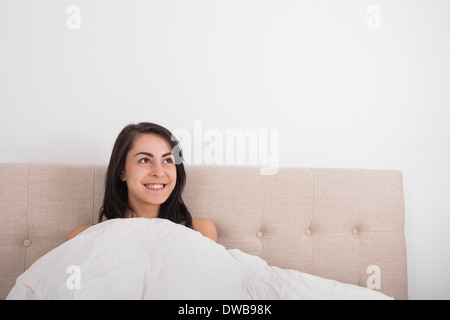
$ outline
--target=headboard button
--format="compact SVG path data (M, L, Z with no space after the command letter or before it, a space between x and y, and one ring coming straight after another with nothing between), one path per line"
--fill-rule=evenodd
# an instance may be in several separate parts
M357 233L358 235L358 230L355 228L352 229L352 234L356 235Z
M261 239L263 235L262 232L258 231L256 234L256 237L260 239Z
M22 244L23 244L24 247L28 247L31 246L32 242L30 239L25 239Z
M311 230L309 229L308 228L305 232L306 235L309 236L311 235Z

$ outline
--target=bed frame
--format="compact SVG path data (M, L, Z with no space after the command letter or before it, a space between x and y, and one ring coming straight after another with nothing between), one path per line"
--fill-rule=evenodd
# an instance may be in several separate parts
M393 170L281 168L274 175L263 175L259 168L251 167L186 165L187 183L183 199L194 216L210 218L218 228L218 242L228 248L237 248L247 253L260 256L271 265L296 270L347 283L370 287L398 299L407 299L406 247L404 229L404 202L402 172ZM78 226L97 223L98 213L102 200L106 165L90 165L3 163L0 168L0 299L5 299L15 282L16 278L41 256L61 244L69 233Z

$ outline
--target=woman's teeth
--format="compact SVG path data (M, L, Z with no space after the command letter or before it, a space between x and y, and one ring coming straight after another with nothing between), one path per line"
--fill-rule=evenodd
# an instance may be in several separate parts
M145 186L150 189L160 189L164 188L165 185L163 184L146 184Z

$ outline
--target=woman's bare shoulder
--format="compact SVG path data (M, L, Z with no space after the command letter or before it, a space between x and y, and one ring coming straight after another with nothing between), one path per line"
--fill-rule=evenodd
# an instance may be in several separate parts
M73 238L79 234L80 233L92 226L93 225L86 225L77 228L70 233L67 237L65 241L67 241Z
M216 242L217 242L217 230L214 224L211 220L205 218L201 218L193 217L192 220L193 225L193 229L199 232L204 236L209 238Z

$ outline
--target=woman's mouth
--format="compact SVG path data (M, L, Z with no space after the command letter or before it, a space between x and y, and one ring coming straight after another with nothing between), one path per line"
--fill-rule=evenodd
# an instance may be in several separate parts
M158 190L162 189L168 184L144 184L144 185L147 189Z

